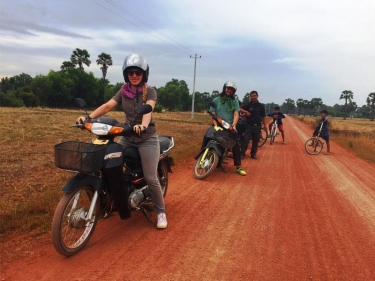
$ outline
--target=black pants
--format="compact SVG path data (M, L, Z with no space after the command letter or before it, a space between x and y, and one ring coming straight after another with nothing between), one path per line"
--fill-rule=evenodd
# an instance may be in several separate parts
M241 166L241 153L240 148L238 144L238 135L237 133L233 133L229 136L235 140L236 140L236 144L232 147L232 151L234 162L234 166L238 167Z
M241 154L244 155L245 155L246 151L247 150L249 141L252 140L252 143L251 154L256 154L258 149L258 145L260 138L261 130L261 126L259 125L251 125L247 124L246 126L244 135L242 141Z

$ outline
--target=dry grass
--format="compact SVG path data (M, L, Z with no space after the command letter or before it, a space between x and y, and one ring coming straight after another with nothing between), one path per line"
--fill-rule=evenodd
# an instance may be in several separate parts
M92 134L69 127L82 112L78 110L11 108L0 108L0 115L3 126L0 141L1 150L0 159L1 203L0 218L0 235L20 233L33 230L36 234L49 232L52 218L56 206L62 194L60 189L74 174L56 168L54 164L54 145L60 142L70 140L89 141L93 138ZM193 121L190 117L190 113L166 112L154 115L159 135L165 134L175 137L175 148L171 152L176 164L183 163L198 152L204 132L210 123L210 117L206 114L196 114ZM108 116L115 118L119 121L124 120L123 112L111 112Z
M330 117L329 119L330 123L331 139L351 151L354 151L358 156L371 162L375 163L375 122L356 118L357 119L350 119L344 120L341 118L334 118ZM298 119L307 123L311 124L312 128L315 128L320 118L316 118L304 116L299 116Z

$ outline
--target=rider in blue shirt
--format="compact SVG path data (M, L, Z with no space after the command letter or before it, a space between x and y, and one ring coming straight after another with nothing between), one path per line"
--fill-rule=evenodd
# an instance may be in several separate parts
M281 132L283 141L283 144L286 144L285 140L285 136L283 126L282 119L285 118L285 115L281 112L279 107L275 107L274 110L274 112L272 113L267 114L267 116L269 116L273 118L273 119L277 119L278 130ZM269 125L269 129L271 133L271 130L273 122L272 121ZM269 136L270 138L270 135Z

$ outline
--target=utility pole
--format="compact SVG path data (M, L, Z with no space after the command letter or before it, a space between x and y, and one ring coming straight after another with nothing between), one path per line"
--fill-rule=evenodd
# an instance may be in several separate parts
M201 58L201 56L197 56L197 54L194 55L196 56L191 56L190 54L190 58L194 58L195 59L194 68L194 76L193 85L192 102L192 106L191 119L194 119L194 111L195 95L195 86L196 70L196 64L197 58Z

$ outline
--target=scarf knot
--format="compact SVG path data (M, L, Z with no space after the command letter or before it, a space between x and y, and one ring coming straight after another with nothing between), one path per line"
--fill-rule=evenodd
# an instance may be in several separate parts
M232 112L234 111L234 107L232 98L228 97L220 97L220 104L222 105L226 103L227 102L228 104L227 112L228 110L228 112Z
M140 86L135 89L131 88L130 83L126 83L121 87L121 91L124 97L126 97L130 99L134 99L139 93L143 93L143 85ZM148 88L151 87L147 84L145 84L147 89Z

